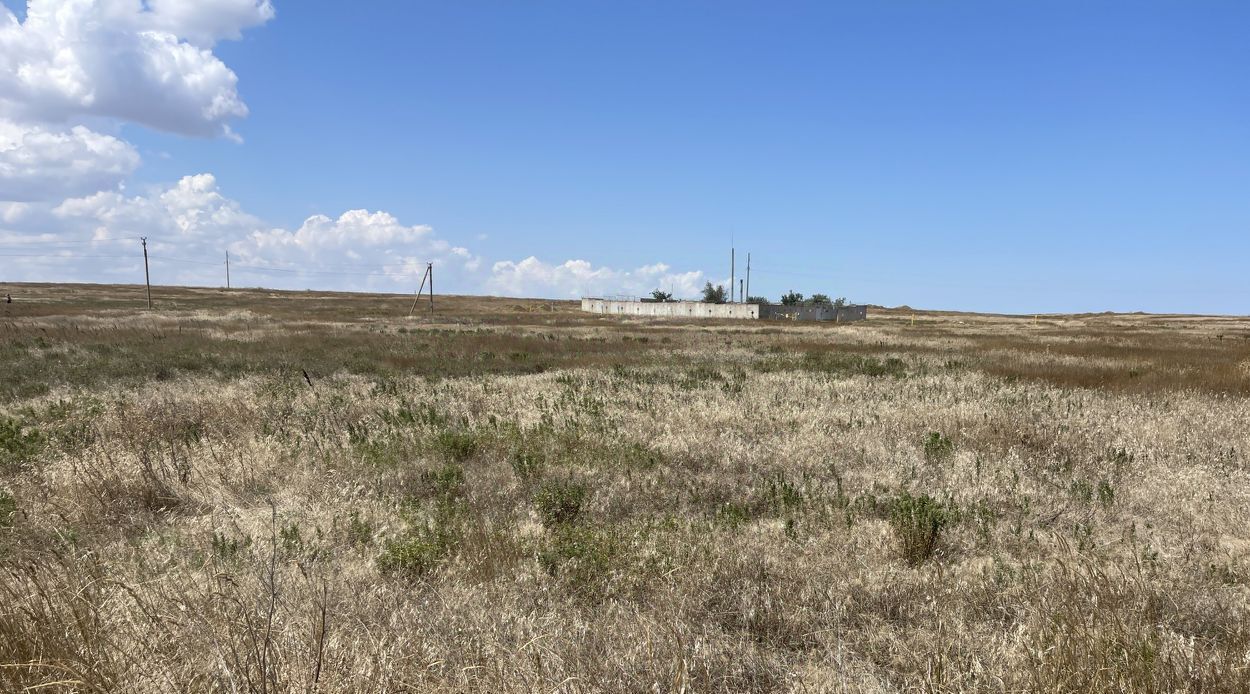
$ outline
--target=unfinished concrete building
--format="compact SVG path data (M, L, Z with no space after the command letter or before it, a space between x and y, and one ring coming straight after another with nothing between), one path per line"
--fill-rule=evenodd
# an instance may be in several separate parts
M832 306L789 306L777 304L731 303L718 304L690 301L670 301L666 302L632 299L611 299L588 297L581 299L582 311L611 315L657 317L747 319L850 322L867 319L867 307L862 305Z

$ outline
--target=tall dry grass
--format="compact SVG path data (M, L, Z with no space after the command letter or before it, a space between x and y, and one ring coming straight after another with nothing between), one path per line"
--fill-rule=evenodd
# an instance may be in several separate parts
M1244 397L1246 348L1239 323L1108 317L1039 321L1000 318L887 316L854 326L617 322L539 311L422 322L343 315L310 318L265 314L268 297L231 309L197 305L190 295L182 308L147 317L68 298L4 320L3 336L22 373L5 373L0 432L0 689L84 691L1244 691L1249 688L1250 412Z

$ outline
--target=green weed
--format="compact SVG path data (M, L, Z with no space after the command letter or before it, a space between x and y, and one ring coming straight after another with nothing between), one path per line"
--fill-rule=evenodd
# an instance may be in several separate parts
M924 563L932 556L936 548L942 531L954 518L951 508L927 495L913 496L904 490L893 502L890 519L902 556L908 564L914 566Z
M534 505L545 528L556 528L573 524L581 517L590 492L586 485L570 480L552 480L543 484L534 496Z
M16 467L28 462L41 452L46 442L46 436L37 428L12 418L0 417L0 469Z
M944 461L948 459L953 455L955 446L951 440L946 436L939 432L930 432L924 440L923 445L925 460L931 463L936 463Z

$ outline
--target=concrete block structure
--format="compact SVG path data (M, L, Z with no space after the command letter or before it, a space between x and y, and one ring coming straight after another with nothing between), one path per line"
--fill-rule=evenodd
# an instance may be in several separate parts
M820 321L848 322L867 319L867 307L863 305L847 305L837 308L830 306L789 306L777 304L762 305L759 317L763 319L779 319L809 321L811 320Z
M703 318L759 319L760 307L754 304L716 304L688 301L658 302L630 300L618 300L595 298L582 298L582 311L614 315L660 317Z
M780 319L802 321L823 321L846 322L861 320L867 318L867 307L862 305L844 306L840 308L815 306L787 306L775 304L732 303L716 304L688 301L658 302L627 299L582 298L582 311L611 315L650 317L747 319Z

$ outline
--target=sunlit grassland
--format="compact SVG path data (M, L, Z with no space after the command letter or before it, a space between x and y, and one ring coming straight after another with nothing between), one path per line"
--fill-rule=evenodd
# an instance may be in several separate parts
M141 288L5 284L16 300L0 311L0 690L43 686L68 691L1179 691L1250 690L1250 320L1126 315L1012 317L885 310L852 325L626 320L581 314L573 303L455 297L409 319L410 296L160 288L155 312L143 311Z

